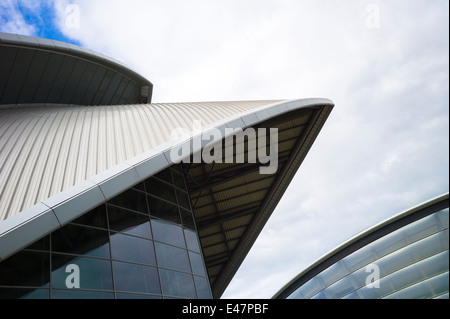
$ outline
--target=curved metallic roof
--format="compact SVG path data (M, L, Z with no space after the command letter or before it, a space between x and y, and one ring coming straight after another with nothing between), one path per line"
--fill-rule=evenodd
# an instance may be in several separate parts
M53 40L6 33L0 33L0 104L53 103L84 105L105 105L143 103L151 103L152 83L121 63L106 56L78 46Z
M7 106L0 107L0 221L0 261L15 252L134 185L173 164L169 154L171 148L181 142L169 139L172 131L181 128L193 133L195 121L201 121L201 134L214 129L258 127L278 127L279 145L279 159L276 174L259 174L251 163L235 164L185 164L185 172L205 261L215 297L220 297L254 242L319 133L334 105L329 99L303 99L290 101L259 101L122 105L85 107L61 105ZM189 133L182 142L192 143L193 135ZM204 144L192 149L191 154L201 150Z
M398 214L374 226L350 239L322 257L304 270L289 282L282 287L273 297L275 299L283 299L287 297L309 280L338 261L365 246L386 235L429 215L438 211L449 207L449 193L446 193L416 206Z

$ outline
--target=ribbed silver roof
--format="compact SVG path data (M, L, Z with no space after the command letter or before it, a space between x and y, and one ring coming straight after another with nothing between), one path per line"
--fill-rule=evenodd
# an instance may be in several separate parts
M189 103L120 105L112 106L79 106L53 105L25 107L0 107L0 220L4 220L37 203L123 162L169 141L171 132L179 127L191 131L194 121L200 121L203 127L265 105L272 104L276 101L249 101L243 102Z

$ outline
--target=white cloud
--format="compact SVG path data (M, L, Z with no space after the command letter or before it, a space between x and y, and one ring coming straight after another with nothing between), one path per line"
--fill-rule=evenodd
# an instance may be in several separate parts
M22 1L18 2L13 0L0 0L0 31L2 32L19 34L28 35L35 35L37 30L35 26L27 22L23 15L18 6L20 4L29 9L36 9L35 5L30 4L37 1Z

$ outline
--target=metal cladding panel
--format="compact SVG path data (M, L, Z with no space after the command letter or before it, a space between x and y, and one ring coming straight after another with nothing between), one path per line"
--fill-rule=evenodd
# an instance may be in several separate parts
M252 101L244 102L149 104L106 106L77 106L53 105L22 107L0 107L0 220L3 220L25 209L91 177L169 141L173 130L180 128L191 132L194 121L199 121L204 126L209 125L232 116L255 108L274 103L274 101Z

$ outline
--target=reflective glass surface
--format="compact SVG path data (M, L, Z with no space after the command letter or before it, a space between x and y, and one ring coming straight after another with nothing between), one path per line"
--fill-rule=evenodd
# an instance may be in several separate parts
M165 295L177 297L190 298L197 298L196 290L194 284L193 277L191 274L183 273L165 269L160 269L161 281L163 292Z
M108 258L110 256L109 247L109 239L108 232L105 230L69 224L52 233L52 250L56 252L66 253L87 256Z
M211 291L209 285L208 279L204 277L196 276L194 276L194 279L198 297L200 299L211 299L212 297Z
M0 286L23 286L46 287L49 285L50 279L49 266L50 268L50 258L49 254L45 252L21 251L2 262L0 269Z
M189 257L191 264L192 268L192 272L197 275L204 276L206 276L206 273L201 255L193 252L189 252Z
M197 298L212 298L209 282L204 263L189 199L181 169L177 167L164 170L83 215L70 223L41 239L0 263L0 298L47 299L111 299Z
M134 292L149 293L160 294L161 290L158 278L157 268L153 267L135 264L130 264L122 262L113 262L114 274L114 278L115 286L117 291L123 291Z
M118 233L111 233L111 255L112 259L132 262L145 264L156 265L156 261L155 256L153 242L150 240L127 235Z
M349 299L361 299L398 298L402 299L419 298L448 298L449 250L449 239L448 218L449 212L448 208L419 219L370 243L331 265L301 286L290 295L287 299L301 299L306 298L319 299L323 298L332 299L342 298Z
M167 243L184 248L186 247L184 236L183 229L180 225L178 225L161 220L154 219L152 222L152 226L154 234L154 240L161 241Z
M79 289L113 290L112 280L111 265L109 260L104 259L90 258L58 254L54 253L52 256L51 288L66 288L71 287L71 277L70 275L74 273L70 266L75 264L79 270ZM75 291L77 289L70 289Z
M115 231L138 236L151 239L152 237L150 223L148 216L111 205L107 205L108 207L108 215L109 225L110 229Z
M155 244L156 252L158 260L158 266L186 272L191 272L191 268L190 265L187 250L183 249L169 245L157 242Z

